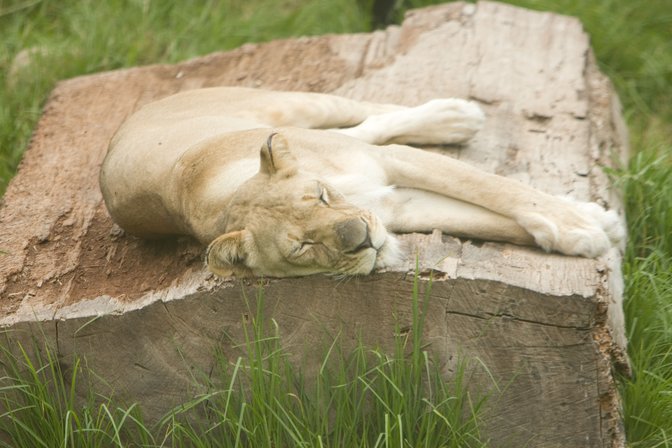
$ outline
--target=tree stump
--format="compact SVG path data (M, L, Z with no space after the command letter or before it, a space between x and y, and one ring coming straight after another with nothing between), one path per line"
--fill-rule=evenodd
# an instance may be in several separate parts
M0 213L0 321L18 339L34 334L47 336L65 361L76 350L122 396L141 403L150 421L191 395L193 370L209 371L223 334L241 335L241 316L248 312L241 293L257 288L257 283L215 278L204 271L202 247L188 237L149 242L123 234L112 222L102 202L97 175L110 138L125 117L145 103L187 89L226 85L327 92L363 100L415 105L439 96L478 100L488 117L484 130L466 147L434 148L498 174L512 177L553 194L567 194L621 210L620 198L609 190L604 169L626 156L627 138L617 99L606 77L598 71L586 34L576 19L488 2L475 4L455 3L409 12L402 25L369 34L337 35L277 41L206 56L175 65L157 65L98 74L61 82L51 95L17 175L8 188ZM620 255L616 249L598 261L564 256L511 245L461 240L437 233L404 235L408 260L404 268L340 282L324 276L264 281L267 311L278 323L290 350L308 363L321 355L305 344L338 327L352 339L360 331L365 341L390 346L396 321L402 327L410 322L411 287L417 258L421 278L434 277L425 336L436 358L448 366L455 355L479 358L503 389L502 396L491 402L485 429L494 446L513 447L625 446L613 368L627 369L621 299Z

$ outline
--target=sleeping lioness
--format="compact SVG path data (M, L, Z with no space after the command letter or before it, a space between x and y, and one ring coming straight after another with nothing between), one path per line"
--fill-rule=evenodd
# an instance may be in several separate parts
M456 99L438 99L414 108L361 102L330 95L223 87L187 91L146 105L128 119L114 136L101 170L100 185L111 217L127 232L147 238L187 233L207 245L206 262L211 272L284 277L318 273L363 274L395 264L399 256L398 244L390 232L427 232L437 229L456 236L537 246L570 255L597 257L621 240L623 233L615 212L607 212L597 204L576 202L543 193L519 182L481 171L451 158L411 147L406 144L445 144L466 142L481 128L485 116L475 103Z

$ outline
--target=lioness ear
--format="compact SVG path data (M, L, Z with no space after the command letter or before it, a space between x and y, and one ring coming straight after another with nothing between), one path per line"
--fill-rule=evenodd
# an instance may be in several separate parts
M288 177L296 173L298 168L298 164L296 158L291 154L287 140L280 134L274 132L270 134L266 142L262 147L260 151L260 172L270 175L280 174Z
M245 248L245 240L248 233L246 230L240 230L227 233L218 237L210 243L206 251L205 259L208 270L220 276L227 276L231 274L231 271L237 271L244 266L244 262L247 256L247 252Z

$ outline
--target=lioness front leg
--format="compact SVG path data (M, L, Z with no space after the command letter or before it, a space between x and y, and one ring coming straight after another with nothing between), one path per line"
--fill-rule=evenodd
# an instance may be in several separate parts
M238 88L235 93L244 95L232 102L224 96L221 101L228 101L229 114L246 118L251 118L256 122L272 127L278 127L289 126L310 129L340 129L359 125L370 117L408 109L407 107L393 104L374 103L356 100L329 94L306 92L296 92L274 91L255 89L243 89ZM222 96L226 95L228 91L222 90Z
M476 103L460 99L450 98L448 99L436 99L416 107L402 109L384 113L371 115L360 124L354 127L334 130L337 132L357 138L368 143L377 145L389 143L418 144L450 144L466 142L474 136L482 127L485 118L483 113Z
M374 150L391 183L399 186L430 191L479 206L513 220L532 236L537 244L546 250L554 250L565 254L595 257L604 253L613 245L619 244L624 236L624 232L616 214L612 211L608 212L595 203L576 202L544 193L517 181L485 172L452 158L420 150L408 146L392 145Z
M504 241L522 245L534 245L534 239L526 230L513 220L485 208L432 192L414 189L396 188L381 200L380 210L375 207L370 207L383 220L387 229L396 233L427 232L437 229L454 236L492 241Z

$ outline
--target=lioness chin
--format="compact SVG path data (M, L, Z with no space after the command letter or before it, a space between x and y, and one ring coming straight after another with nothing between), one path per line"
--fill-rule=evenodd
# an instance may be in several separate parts
M593 203L581 203L549 195L513 180L490 174L443 155L423 151L408 144L449 144L466 142L480 129L485 118L477 104L457 99L438 99L414 108L354 101L331 95L222 87L188 91L148 104L127 119L114 136L101 169L100 184L107 207L113 219L128 232L147 238L187 233L207 245L206 258L208 269L217 274L261 275L282 277L326 273L355 275L394 265L399 259L398 243L389 232L427 232L437 229L456 236L542 246L545 250L596 258L623 240L623 231L616 214Z

